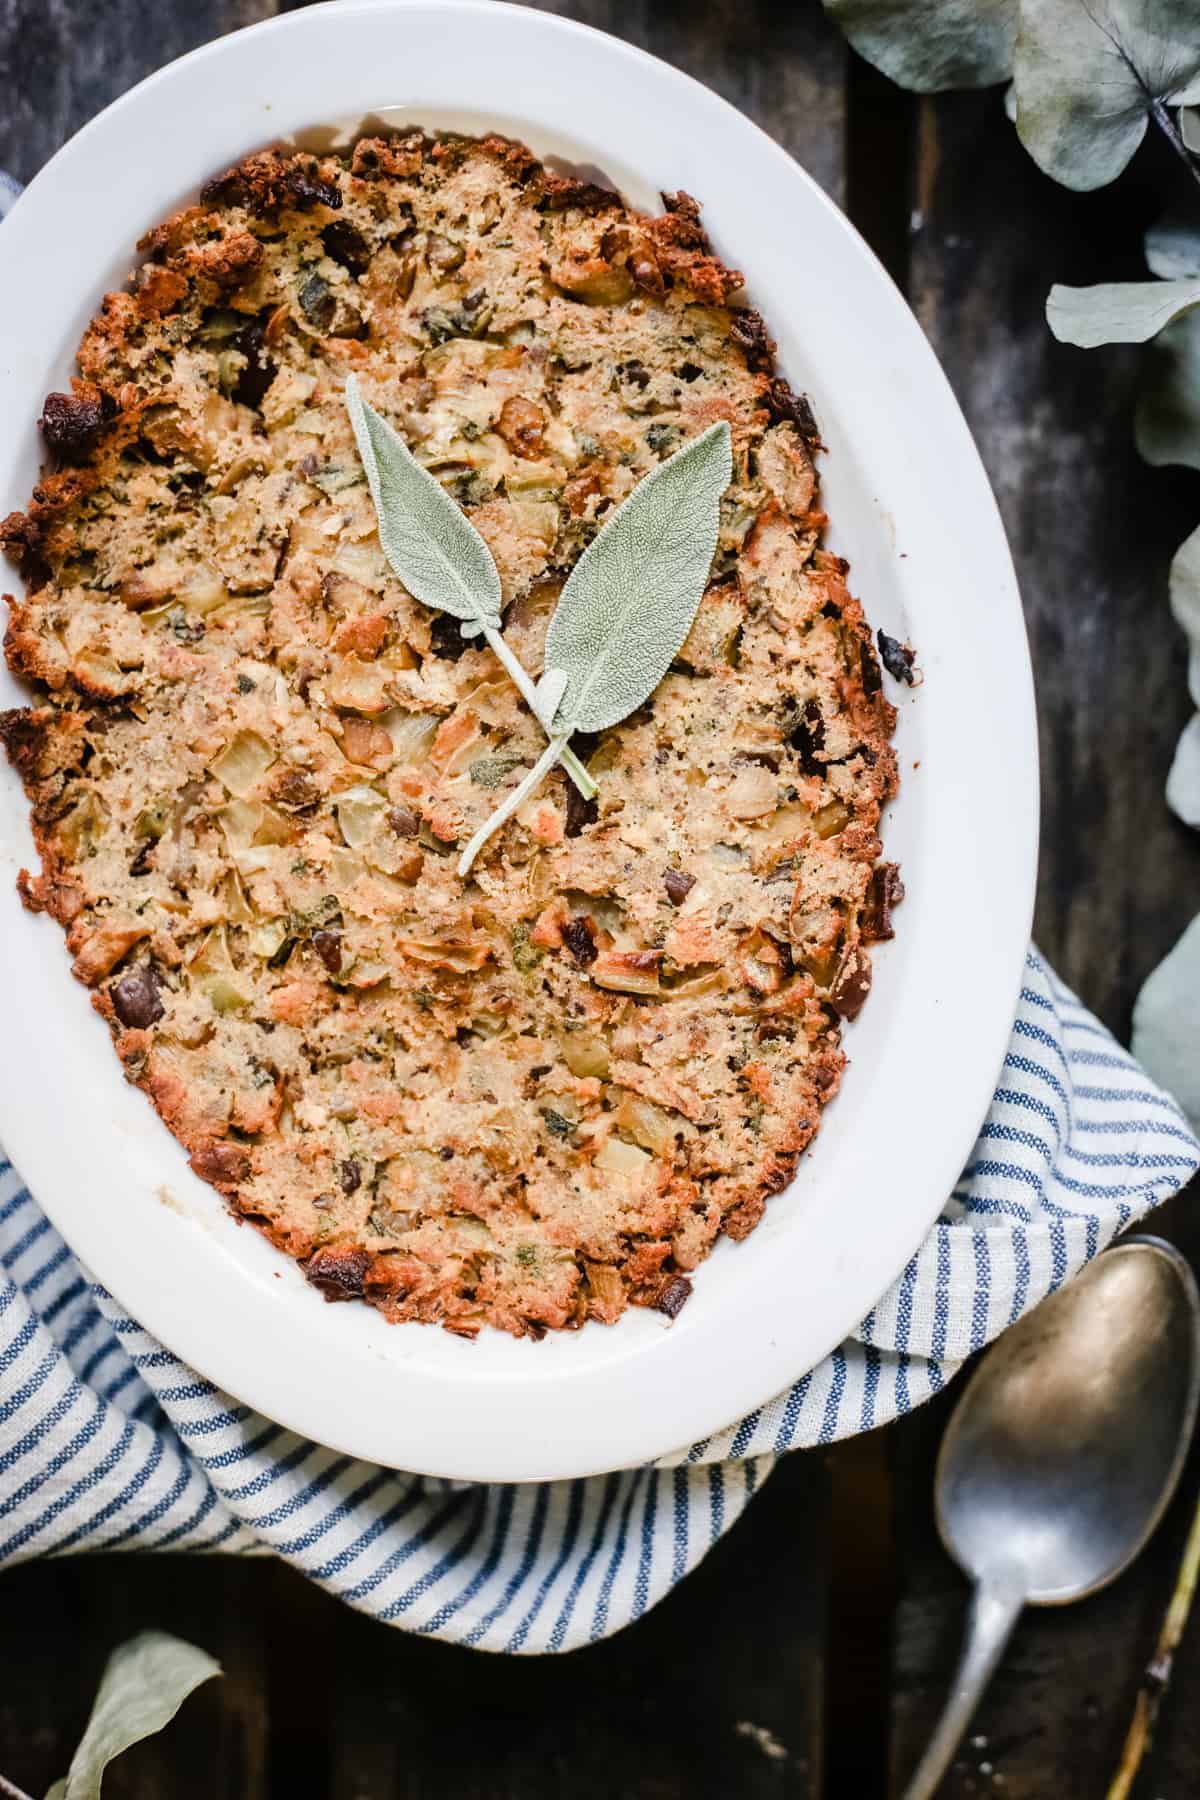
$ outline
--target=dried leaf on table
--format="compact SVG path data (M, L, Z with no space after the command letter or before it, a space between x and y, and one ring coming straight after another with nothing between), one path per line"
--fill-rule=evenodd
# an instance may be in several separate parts
M53 1785L45 1800L99 1800L104 1773L110 1762L131 1746L163 1729L194 1689L223 1670L206 1652L166 1633L143 1632L117 1648L110 1656L82 1739L74 1755L67 1776Z
M1200 829L1200 712L1190 721L1179 738L1166 786L1166 798L1171 809L1182 822L1194 829ZM1200 1006L1200 994L1196 1002Z
M1164 280L1200 276L1200 209L1190 195L1192 203L1186 210L1170 210L1145 233L1144 248L1147 265L1153 274Z
M1200 469L1200 313L1189 313L1160 333L1146 352L1146 367L1137 403L1135 427L1136 445L1145 460L1155 466L1177 464Z
M1173 561L1170 574L1171 612L1188 640L1189 652L1188 678L1190 695L1195 706L1200 710L1200 527L1181 546Z
M1200 101L1200 9L1127 0L1022 0L1014 63L1018 133L1029 152L1046 172L1067 187L1086 191L1109 183L1122 171L1141 142L1152 113L1174 137L1179 131L1167 109Z
M1167 281L1107 283L1086 287L1054 285L1047 300L1046 317L1051 330L1059 341L1087 349L1114 343L1146 343L1200 304L1200 278Z
M825 0L826 8L857 51L898 85L921 93L950 88L979 88L1005 81L1011 73L1018 14L1017 0Z
M1135 1003L1131 1050L1152 1076L1173 1094L1194 1127L1200 1127L1200 914L1190 924L1169 954L1148 977Z

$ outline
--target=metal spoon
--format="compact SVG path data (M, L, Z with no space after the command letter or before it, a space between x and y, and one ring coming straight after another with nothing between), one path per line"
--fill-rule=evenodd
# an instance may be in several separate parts
M1188 1265L1172 1245L1144 1235L1121 1241L1005 1333L970 1379L945 1434L936 1473L937 1522L945 1546L976 1583L965 1647L944 1715L906 1793L906 1800L930 1800L943 1776L1025 1603L1053 1606L1082 1598L1109 1583L1137 1556L1164 1512L1180 1474L1195 1421L1200 1378L1200 1295Z

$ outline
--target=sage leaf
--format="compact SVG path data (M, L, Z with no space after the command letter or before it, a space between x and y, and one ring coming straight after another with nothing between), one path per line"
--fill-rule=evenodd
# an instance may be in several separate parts
M1179 130L1167 109L1200 101L1200 9L1166 0L1022 0L1014 60L1018 132L1027 150L1048 174L1071 189L1088 190L1108 184L1125 167L1142 140L1151 114L1175 140Z
M1150 974L1138 995L1133 1014L1132 1051L1152 1076L1174 1095L1194 1128L1200 1129L1200 916L1195 917L1166 958Z
M390 567L405 587L423 604L481 628L485 622L500 630L501 583L488 545L436 478L416 460L395 430L362 398L356 378L351 374L345 383L345 400L376 511L381 545Z
M1047 323L1058 340L1086 349L1113 343L1145 343L1200 303L1200 278L1168 281L1109 283L1079 288L1056 284L1051 290L1046 307Z
M486 542L434 476L419 463L390 424L363 399L356 377L347 376L345 400L377 516L381 547L393 572L419 602L461 620L464 637L482 633L529 705L533 705L534 684L502 638L500 613L502 593L498 571ZM586 800L595 797L596 785L568 746L561 757L565 770Z
M1200 713L1196 713L1185 728L1178 742L1166 784L1166 797L1169 807L1183 823L1194 829L1200 829Z
M547 632L544 675L538 691L542 700L552 679L560 694L551 727L561 733L602 731L628 716L652 695L691 629L717 546L720 500L733 475L730 427L723 420L700 434L646 476L604 525L576 563L562 591Z
M1143 377L1135 412L1135 439L1140 453L1147 462L1156 466L1179 464L1200 470L1200 312L1190 312L1159 334L1146 351Z
M110 1656L82 1739L74 1755L67 1776L50 1790L48 1800L99 1800L104 1773L109 1763L132 1745L158 1732L171 1720L194 1688L222 1672L219 1664L202 1650L167 1634L151 1631L140 1634L117 1648Z
M732 477L731 433L723 420L696 437L646 476L607 521L576 563L562 590L547 633L544 671L532 703L551 741L543 756L467 844L457 868L465 877L480 849L534 791L572 733L602 731L635 711L654 692L691 628L709 574L718 539L721 498Z
M1018 0L825 0L826 8L859 53L901 87L922 93L950 88L979 88L1005 81L1011 73L1018 14Z
M1144 244L1147 265L1152 273L1165 281L1200 276L1200 221L1187 214L1171 210L1147 231Z

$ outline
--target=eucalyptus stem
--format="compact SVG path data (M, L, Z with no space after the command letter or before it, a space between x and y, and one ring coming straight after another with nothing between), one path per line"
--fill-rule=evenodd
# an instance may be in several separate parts
M493 812L468 843L458 864L459 877L465 877L479 851L491 836L511 817L527 797L534 791L557 761L561 758L567 739L565 735L552 736L540 759L503 803Z
M1200 1511L1198 1507L1191 1526L1181 1561L1175 1588L1161 1629L1153 1658L1144 1672L1135 1701L1134 1710L1117 1769L1105 1800L1128 1800L1151 1740L1158 1713L1170 1679L1174 1655L1187 1624L1200 1572Z
M23 1790L0 1775L0 1796L5 1800L31 1800L30 1796Z
M480 624L487 641L536 716L535 685L504 639L501 632L482 619ZM585 800L591 800L598 792L597 785L579 759L569 747L568 740L563 737L561 741L564 747L559 758L565 771Z
M1174 151L1188 169L1194 180L1200 183L1200 169L1195 158L1184 141L1177 124L1163 100L1155 97L1150 106L1150 115L1163 133Z

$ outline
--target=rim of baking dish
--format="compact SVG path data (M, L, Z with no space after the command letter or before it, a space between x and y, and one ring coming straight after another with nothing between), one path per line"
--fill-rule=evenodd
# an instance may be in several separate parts
M0 1138L32 1191L94 1278L169 1348L220 1388L298 1433L362 1458L431 1475L491 1481L562 1479L642 1463L684 1449L757 1408L827 1356L902 1271L952 1190L986 1111L1008 1042L1031 919L1036 860L1038 771L1032 682L1017 586L997 509L975 447L943 373L900 293L846 219L778 145L713 92L640 50L574 22L490 0L335 0L218 39L154 74L83 128L36 177L3 226L6 266L20 276L0 285L0 511L22 505L37 473L40 400L69 373L71 354L104 289L128 275L139 234L245 151L330 118L507 131L535 150L601 166L634 202L651 205L658 187L696 193L719 254L739 269L779 340L781 369L812 396L828 449L822 465L833 547L852 558L851 580L873 623L917 644L924 685L899 697L902 790L884 825L885 854L901 860L908 892L895 941L877 951L874 993L845 1038L851 1068L796 1179L742 1244L723 1241L696 1274L694 1296L675 1322L633 1309L617 1324L517 1342L489 1329L473 1344L433 1326L390 1325L367 1306L328 1306L289 1260L227 1214L140 1094L124 1083L107 1030L70 974L58 927L22 912L13 882L32 856L24 798L12 771L0 772ZM6 674L0 692L14 705L21 691Z

